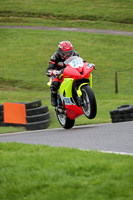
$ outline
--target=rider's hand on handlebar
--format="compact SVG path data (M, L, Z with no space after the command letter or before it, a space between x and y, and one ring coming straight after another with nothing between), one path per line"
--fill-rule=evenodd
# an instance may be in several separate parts
M60 76L63 72L64 69L60 70L53 70L53 75L58 76Z
M95 70L95 64L91 63L88 64L88 65L91 69L93 67Z

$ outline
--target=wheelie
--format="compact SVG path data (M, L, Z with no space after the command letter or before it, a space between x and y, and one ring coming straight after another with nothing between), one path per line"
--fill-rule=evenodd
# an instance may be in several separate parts
M53 66L56 62L57 69L52 70L54 69L53 68L49 66L47 70L47 75L52 78L51 79L52 81L52 85L50 80L49 84L51 91L51 104L55 107L55 111L59 122L63 128L68 129L72 128L74 126L75 120L78 117L84 114L88 119L92 119L95 118L97 111L97 106L96 99L94 93L92 89L92 76L91 72L95 69L95 65L91 63L89 63L85 61L80 57L79 56L77 52L73 51L73 49L72 44L68 41L61 41L63 42L59 43L58 49L56 53L52 56L50 62ZM60 61L58 55L63 55L59 57L62 59L63 67L59 66ZM58 69L58 65L59 67L61 69ZM58 60L57 64L56 60Z

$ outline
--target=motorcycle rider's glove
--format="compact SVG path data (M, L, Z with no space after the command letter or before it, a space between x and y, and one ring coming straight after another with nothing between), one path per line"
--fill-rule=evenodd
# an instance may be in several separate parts
M92 68L92 66L95 70L95 64L91 63L90 64L89 62L88 67Z
M60 70L53 70L51 73L52 76L59 76L63 73L64 69Z

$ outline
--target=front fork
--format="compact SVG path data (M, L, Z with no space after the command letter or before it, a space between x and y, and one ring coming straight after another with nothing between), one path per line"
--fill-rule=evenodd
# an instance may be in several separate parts
M81 106L84 105L82 97L82 93L81 88L83 85L88 85L88 83L83 83L78 87L77 94L77 106ZM90 74L89 81L89 85L92 89L92 74Z
M81 87L84 85L88 85L88 83L82 83L78 88L77 92L76 90L77 94L77 106L80 107L85 103L83 103L82 94Z

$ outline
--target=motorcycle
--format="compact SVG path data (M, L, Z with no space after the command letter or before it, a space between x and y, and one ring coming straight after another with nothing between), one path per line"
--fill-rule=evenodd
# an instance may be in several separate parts
M57 106L55 109L56 115L59 122L64 129L69 129L73 127L75 122L75 119L80 116L84 114L88 119L94 119L97 113L97 106L96 99L94 93L92 89L92 76L91 72L95 69L95 65L87 62L84 62L82 58L76 56L72 56L64 62L64 63L66 67L63 72L59 78L61 78L61 84L59 89L57 93Z

